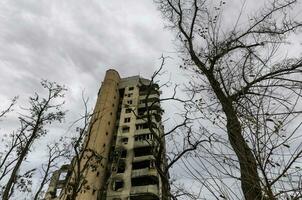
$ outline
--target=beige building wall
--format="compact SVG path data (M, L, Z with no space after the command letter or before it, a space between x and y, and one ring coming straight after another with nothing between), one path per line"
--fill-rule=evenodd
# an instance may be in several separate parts
M90 149L103 157L101 163L95 163L98 167L94 170L90 168L86 170L84 174L87 182L77 196L76 200L127 200L131 199L138 200L138 199L157 200L161 199L162 191L162 183L159 175L154 166L154 156L147 153L136 157L134 150L143 147L152 147L154 141L148 128L137 128L137 125L146 123L146 119L138 119L138 110L145 107L146 94L140 93L142 84L149 85L150 81L137 76L130 77L121 79L119 75L116 71L111 69L106 72L106 75L99 92L98 97L94 111L94 115L90 123L91 134L86 139L87 149ZM70 169L73 173L70 177L66 179L67 185L60 181L60 175L63 170L54 173L53 180L50 184L45 200L68 200L68 192L64 191L69 184L73 184L75 169ZM141 182L156 179L157 181L150 183L141 185L139 184L133 185L132 180L136 178L143 178ZM133 169L132 164L145 161L150 161L149 166ZM159 99L159 91L149 95L149 99ZM64 187L60 195L54 198L53 195L60 187ZM118 169L122 161L126 166L121 173ZM154 118L153 122L162 128L161 121ZM123 187L117 190L117 181L122 181ZM149 135L147 139L141 139L137 140L138 136L145 136ZM157 134L160 135L163 133L163 129L159 128ZM158 102L154 103L150 102L148 108L151 104L160 107ZM87 161L84 158L82 165ZM127 154L122 156L124 150Z
M94 111L95 116L92 118L91 137L88 141L88 148L93 150L97 153L103 157L103 158L98 168L94 171L90 169L86 171L86 180L89 182L84 186L90 190L83 190L78 194L77 199L82 200L92 200L96 199L101 190L105 183L105 178L108 162L109 155L111 144L112 139L115 128L116 115L118 107L119 101L119 93L118 86L119 88L120 77L118 73L114 70L108 70L99 92L98 97Z
M133 198L151 200L158 198L160 200L162 191L161 192L162 185L159 174L154 167L146 167L142 169L133 169L133 162L148 161L152 162L155 159L153 155L148 155L137 157L135 157L134 149L141 147L150 147L154 141L151 138L143 141L139 141L135 140L135 137L148 134L151 136L150 130L147 128L137 130L137 125L146 123L146 119L138 119L138 108L145 108L145 103L141 102L146 99L146 95L140 95L140 88L141 84L149 85L150 81L137 76L126 78L121 80L119 88L124 90L123 96L121 96L120 113L120 118L118 124L117 138L115 144L115 151L119 151L119 149L125 150L128 154L123 158L119 157L113 161L110 178L108 184L106 200L128 200ZM153 177L158 179L158 184L154 184L138 186L132 185L132 179L140 177ZM117 169L121 161L125 163L125 170L119 173ZM148 98L151 99L158 99L160 94L150 94ZM116 189L116 181L123 181L123 187ZM154 121L160 128L162 123ZM129 127L129 131L123 131L124 127ZM158 134L162 134L163 130L159 130ZM159 106L159 103L152 104ZM131 112L127 112L128 109L131 109ZM132 104L128 104L130 100ZM149 107L152 103L148 103ZM145 83L141 83L142 80Z
M107 199L111 200L112 199L125 199L130 196L131 186L131 173L132 169L131 168L133 156L134 136L135 131L136 127L136 117L134 113L137 113L137 106L139 102L139 89L137 86L137 81L127 80L120 84L125 90L124 96L120 98L122 98L120 107L121 112L119 122L118 121L117 139L115 143L115 149L123 149L127 151L126 158L119 158L118 161L113 163L113 167L118 168L118 162L125 161L125 169L124 173L117 173L116 170L111 170L111 176L107 190ZM124 185L122 191L113 191L113 180L122 180ZM129 132L123 132L123 128L129 127ZM125 118L130 118L130 122L125 122ZM130 113L125 112L126 109L131 109ZM128 142L123 142L126 138ZM129 88L133 88L133 90L129 90ZM131 93L131 96L126 96ZM132 102L130 105L128 101Z
M104 80L99 91L96 104L91 121L88 133L85 139L86 149L94 151L99 157L100 155L102 159L100 163L95 159L91 162L98 166L95 170L89 167L84 170L85 178L87 182L78 194L76 199L81 200L96 200L103 187L106 183L105 182L106 173L108 166L108 161L111 144L115 127L116 116L119 102L119 87L120 77L117 71L111 69L106 72ZM68 200L69 192L65 190L61 192L57 191L59 187L58 182L61 171L59 170L58 172L54 173L53 180L50 184L45 199L50 200L58 199L59 200ZM72 173L71 177L67 180L67 184L74 184L75 173L77 173L76 166L74 166L74 169L70 169ZM88 162L85 158L81 162L81 169ZM86 152L88 156L91 153ZM55 193L56 198L53 198L55 192ZM69 186L65 186L64 190Z

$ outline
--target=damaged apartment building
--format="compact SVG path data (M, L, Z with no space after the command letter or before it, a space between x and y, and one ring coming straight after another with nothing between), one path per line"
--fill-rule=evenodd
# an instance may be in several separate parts
M87 157L83 156L83 160L77 162L74 158L70 165L63 166L53 174L47 191L45 195L45 200L68 200L72 199L83 200L153 200L166 199L167 190L169 186L163 182L160 176L159 169L165 169L166 164L165 157L165 149L158 150L159 146L164 147L163 128L161 121L162 110L159 103L159 90L158 85L153 83L149 80L136 76L121 79L117 71L111 69L106 72L104 80L100 89L94 111L94 115L90 123L89 132L85 137L85 148L81 153L85 155L85 149L101 157L101 161L92 158L90 162L94 162L94 165L84 165L87 161ZM76 177L83 177L77 183ZM155 128L150 129L150 124ZM82 176L77 176L80 172Z

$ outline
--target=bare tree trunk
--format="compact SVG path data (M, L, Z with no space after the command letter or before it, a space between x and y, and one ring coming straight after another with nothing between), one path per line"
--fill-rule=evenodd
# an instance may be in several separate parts
M33 131L34 132L30 138L27 142L25 146L22 150L22 151L19 156L18 160L15 166L5 187L5 189L2 196L3 200L8 200L10 196L10 192L12 189L14 182L15 184L16 178L17 176L22 163L28 152L31 144L36 136L37 128L37 126L36 126ZM40 120L40 117L39 118Z
M63 143L63 147L61 149L58 142L53 145L47 145L48 151L48 159L46 165L42 164L43 176L42 175L42 180L39 187L34 196L34 200L39 200L39 197L42 196L42 192L44 187L49 181L50 180L49 175L52 173L53 169L57 167L56 163L55 162L60 158L61 158L67 154L66 149ZM45 166L45 168L44 170L43 166Z
M236 112L232 104L232 100L225 95L220 87L219 83L215 79L212 74L207 74L208 79L212 88L220 102L223 110L226 116L227 122L227 131L229 140L231 145L237 156L240 165L241 179L241 186L246 200L262 200L264 199L260 182L260 179L257 171L257 167L256 160L251 150L244 139L242 133L241 124L238 119Z
M301 199L301 173L299 165L302 153L302 144L296 139L301 138L300 130L302 123L296 117L302 113L300 106L301 100L301 56L284 56L283 44L290 42L290 36L301 32L302 22L297 16L289 14L299 5L297 0L274 0L258 10L256 15L251 16L245 15L245 0L237 18L231 26L224 26L226 16L224 12L226 1L215 2L206 0L156 0L159 9L169 22L168 27L176 32L181 57L183 61L179 68L189 71L192 76L187 86L189 92L196 93L199 98L194 100L198 102L195 107L205 119L221 130L222 134L212 133L216 135L213 148L209 150L203 147L202 153L210 154L214 161L200 158L201 168L196 168L189 164L201 178L200 183L208 182L208 191L217 198L216 192L226 199L237 197L237 190L241 184L242 193L246 200L275 199ZM239 186L235 190L220 178L222 174L234 181ZM213 176L213 172L203 165L203 161L207 162L217 170L217 176ZM204 168L215 184L210 183L201 173ZM226 154L220 149L220 145L233 150L231 154ZM290 127L289 123L293 124L296 128ZM236 159L232 158L235 151ZM295 119L299 125L295 126ZM222 166L216 167L215 163ZM190 173L195 177L195 173ZM227 187L227 191L222 190Z
M12 167L12 171L8 180L5 186L2 197L3 200L8 200L13 193L13 189L18 180L19 176L19 172L23 162L30 150L31 146L39 137L43 136L47 132L44 128L44 125L52 122L57 121L61 122L65 114L64 112L60 110L63 103L52 104L52 100L63 97L64 96L63 91L67 89L55 83L49 82L45 80L41 82L42 87L48 90L48 96L45 98L40 98L38 94L35 94L35 96L29 98L30 108L26 109L30 114L26 115L20 115L19 119L21 123L21 128L17 134L17 136L20 141L20 143L18 147L16 164ZM56 110L53 113L52 110Z
M47 182L47 177L49 174L50 167L50 163L49 162L45 171L45 174L36 193L35 192L34 200L38 200L40 194L44 186Z
M262 189L260 183L260 179L257 171L257 167L255 158L252 153L249 147L242 136L241 125L231 108L230 110L226 110L227 118L227 128L228 136L230 143L234 150L238 158L240 166L241 178L241 184L243 192L245 196L246 200L258 200L263 199L262 193Z

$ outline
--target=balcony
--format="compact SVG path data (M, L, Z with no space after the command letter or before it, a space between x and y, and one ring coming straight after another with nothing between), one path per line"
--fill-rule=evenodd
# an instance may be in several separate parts
M151 139L147 139L149 140L138 141L134 141L134 148L145 147L150 146L154 146L155 144L155 140Z
M135 131L135 134L146 134L150 133L150 132L149 128L145 128L147 129L140 129Z
M157 153L157 149L155 147L151 146L144 146L146 147L142 147L134 148L133 150L134 154L134 158L141 157L149 156L151 155L155 155Z
M156 169L154 168L144 168L142 169L132 170L132 178L143 176L158 176L158 173Z
M148 122L148 118L146 117L142 118L137 118L135 123L138 124L143 124Z
M154 155L147 155L145 156L135 157L133 158L133 162L138 162L146 160L155 160L155 159Z
M148 102L147 105L151 111L151 107L152 105L152 110L157 109L160 107L160 103L158 102ZM142 108L146 107L146 103L139 103L138 108Z
M159 200L159 195L158 186L156 185L149 185L145 186L135 186L131 188L130 199L131 200L143 200L141 199L148 200Z
M152 99L155 98L159 99L159 95L160 97L159 93L155 93L157 92L150 94L148 97L148 99ZM147 95L140 95L139 99L142 100L146 99Z
M135 135L150 134L151 133L149 128L143 128L141 129L136 129L135 131ZM159 135L160 131L161 131L161 127L157 127L159 128L155 128L152 130L156 133L155 134Z
M157 195L151 194L138 194L140 195L136 195L130 196L130 200L159 200L159 197Z
M151 85L141 85L139 89L139 95L145 95L150 94L148 95L155 94L160 94L159 88L158 84L152 84L154 85L149 86Z

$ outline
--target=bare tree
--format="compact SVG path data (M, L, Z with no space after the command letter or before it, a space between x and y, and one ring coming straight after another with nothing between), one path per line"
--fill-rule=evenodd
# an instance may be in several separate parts
M19 143L19 141L15 133L13 133L8 135L6 134L5 133L1 139L2 146L3 145L4 145L2 150L0 153L0 173L1 173L0 177L0 181L11 171L11 167L16 160L18 158L13 159L12 157L13 157L12 153ZM0 118L4 118L9 112L11 112L13 107L16 103L17 97L14 97L9 106L0 113Z
M43 199L44 194L45 192L43 191L49 182L51 176L54 171L58 169L58 165L62 163L62 161L67 160L63 158L65 158L66 154L68 154L68 150L67 146L64 141L63 143L63 139L62 137L59 141L52 144L47 145L47 158L48 158L46 163L43 163L40 169L42 177L42 178L36 191L33 198L35 200Z
M4 116L6 115L10 112L12 111L14 105L16 104L18 97L14 97L11 101L8 107L6 108L0 112L0 118L6 117Z
M301 113L301 79L302 59L298 57L283 56L282 50L289 36L301 30L302 23L288 14L299 2L295 0L274 0L269 2L253 16L243 20L244 10L243 6L234 25L225 26L225 16L222 11L226 2L222 1L217 3L205 0L156 0L157 4L164 17L169 21L169 27L176 32L180 52L184 63L180 66L193 76L187 86L187 91L195 94L195 98L191 105L192 110L198 112L203 119L200 124L210 121L215 128L204 131L200 134L214 134L212 144L201 145L199 152L195 154L193 160L199 167L194 166L191 161L184 163L189 173L204 186L215 199L224 198L239 198L240 191L235 187L239 185L246 200L285 198L292 199L301 199L301 173L300 166L302 149L300 143L301 139L300 128L300 119L296 117ZM230 178L232 181L222 181ZM206 171L207 177L202 174Z
M42 81L41 86L47 90L47 97L42 97L36 93L35 96L29 98L30 107L26 109L22 108L28 113L26 114L20 114L19 119L20 123L20 127L15 133L11 135L11 145L9 148L10 150L6 153L13 153L13 149L16 156L13 160L5 160L9 163L4 164L4 166L10 166L6 170L7 173L3 175L7 175L8 179L4 187L4 190L2 196L2 200L8 200L13 193L15 185L17 184L17 187L25 190L30 182L24 182L26 179L31 177L34 171L34 169L28 171L21 175L20 171L22 164L30 151L32 146L40 137L44 136L47 132L46 125L55 122L61 122L64 117L65 113L61 110L61 106L65 103L58 100L64 96L64 92L66 89L54 82Z
M98 113L93 113L89 111L88 104L89 98L85 99L83 94L82 98L84 105L84 113L81 118L77 120L71 125L70 129L76 127L76 132L75 136L71 138L71 142L68 146L70 152L68 157L71 159L69 167L69 174L66 180L66 184L60 196L68 196L69 199L74 200L76 199L80 191L85 191L91 189L87 187L86 172L89 170L96 171L103 159L102 153L103 152L99 153L89 147L89 143L91 139L92 129L93 125L103 116L99 116Z
M20 143L20 139L17 134L13 133L12 134L6 135L3 136L2 141L6 148L4 148L0 154L1 154L0 172L1 172L0 178L0 182L12 169L14 164L17 160L17 158L15 155L15 151L19 145Z
M191 124L195 120L194 117L190 116L190 110L186 109L194 97L194 93L188 98L180 98L177 94L178 85L175 85L171 96L160 98L159 97L160 90L166 87L171 89L171 81L169 80L163 83L158 80L163 74L163 67L167 58L162 56L161 59L161 64L158 70L155 71L148 83L140 81L140 89L144 99L143 101L145 105L143 112L138 111L138 113L133 111L137 118L143 120L147 125L151 133L152 140L145 139L146 142L149 142L152 148L155 159L154 166L159 174L162 182L162 186L163 196L160 198L164 200L171 199L176 199L181 196L191 197L195 196L184 190L184 188L177 187L170 179L169 170L182 158L191 152L196 150L200 144L210 142L210 137L203 137L203 135L196 134L191 128ZM179 104L179 106L184 107L184 111L180 113L176 113L180 116L181 120L172 124L171 122L173 118L162 121L162 116L164 112L159 103ZM178 144L173 148L169 148L167 151L165 140L173 141ZM164 130L164 125L170 123L169 130Z

